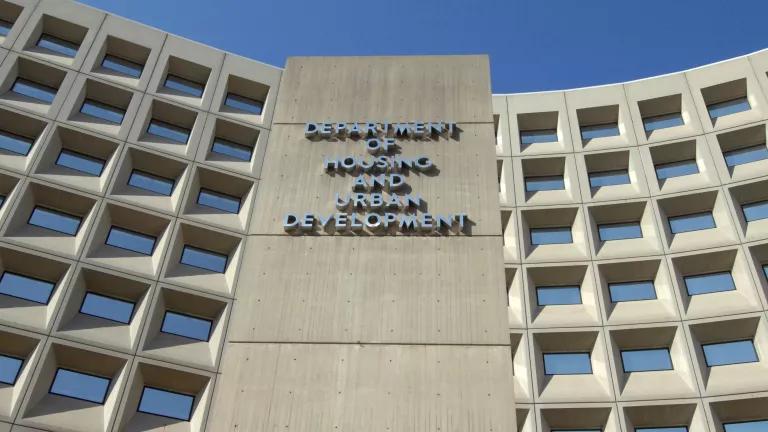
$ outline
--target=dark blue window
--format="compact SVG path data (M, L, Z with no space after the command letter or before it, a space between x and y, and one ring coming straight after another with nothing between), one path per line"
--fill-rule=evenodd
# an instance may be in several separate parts
M689 296L719 292L730 291L736 290L734 281L730 272L718 272L714 273L686 276L684 278L684 282Z
M655 166L656 175L659 180L695 174L699 173L698 166L695 159L687 160L661 164Z
M673 113L662 115L643 118L644 128L646 132L650 132L661 129L679 126L683 125L684 123L683 119L680 113Z
M765 277L768 278L768 265L764 265L766 264L762 265L763 272Z
M209 341L212 324L211 320L199 318L185 314L168 311L166 311L161 328L162 332L198 340L205 341Z
M653 427L639 428L635 428L635 432L687 432L688 430L687 426L674 426L670 427Z
M75 43L53 36L43 33L37 43L38 47L49 50L67 57L74 58L79 48L79 44Z
M14 273L6 271L0 277L0 294L23 299L42 304L47 304L49 301L54 288L55 284L51 282Z
M101 175L106 161L87 155L69 150L62 149L55 163L58 165L65 167L84 173L92 175L97 177Z
M725 432L763 432L768 431L768 420L757 420L755 421L750 421L731 423L724 423L723 426Z
M215 153L231 157L239 160L250 161L252 156L253 148L251 147L239 144L219 138L216 138L213 143L211 150L214 154Z
M90 292L87 292L80 309L80 313L122 323L127 324L131 321L134 309L134 303L128 301Z
M212 191L207 189L201 189L199 193L197 202L201 205L221 210L226 212L235 214L239 212L241 202L239 197L237 197Z
M727 166L732 167L761 160L768 159L768 148L765 144L763 144L728 151L723 153Z
M0 36L7 36L11 30L13 23L0 19Z
M598 225L599 236L601 241L606 241L638 238L642 238L642 231L639 222L631 222L629 223L624 223L604 224Z
M58 368L49 393L53 394L100 404L104 403L111 380L106 378L62 368Z
M25 137L4 131L0 131L0 149L10 152L26 156L29 152L35 140L34 139Z
M749 110L752 109L746 97L738 98L722 102L711 104L707 106L710 118L714 119L725 116Z
M227 256L225 255L214 252L185 245L182 254L180 262L183 264L223 274L227 264Z
M660 348L657 349L622 350L621 354L624 371L626 373L635 372L673 370L671 357L668 348Z
M711 212L701 212L692 214L669 217L668 219L671 232L674 234L715 228L716 226L714 219Z
M610 297L612 302L638 301L645 300L652 300L657 298L654 285L652 281L635 281L633 282L609 283L608 285Z
M728 342L705 344L702 345L707 365L710 367L735 364L759 362L759 359L752 340L741 340Z
M589 177L590 187L595 188L606 186L618 185L631 183L630 178L626 169L619 170L595 172L590 172Z
M121 124L124 118L125 113L124 109L106 104L90 99L86 99L80 109L80 112L86 115L93 117L115 124Z
M531 192L541 191L560 190L565 189L564 179L562 175L556 176L533 176L525 178L525 187L526 191Z
M558 142L558 137L556 129L547 129L543 130L535 130L521 131L520 135L521 145L528 145L538 143L549 143Z
M152 119L148 127L147 132L148 134L163 138L177 143L186 144L189 138L190 130L182 127L177 126L158 120Z
M530 231L532 245L561 244L573 243L571 227L554 227L552 228L531 228Z
M203 85L171 74L167 74L164 84L166 88L174 90L197 97L201 97L203 93L204 87Z
M225 105L232 108L249 113L259 115L262 113L264 103L260 101L253 99L237 95L232 93L228 93L225 100Z
M107 245L136 252L145 255L152 255L156 241L156 237L140 233L130 230L113 226L112 226L105 242Z
M81 222L81 218L76 216L38 206L33 209L33 210L28 222L31 225L37 226L58 232L74 236L77 232Z
M620 131L617 123L609 123L600 125L582 126L581 129L581 136L582 140L586 141L597 138L601 138L615 136L620 136Z
M537 301L538 306L555 305L566 305L581 304L582 302L579 286L536 286Z
M587 374L592 374L591 362L589 353L544 353L544 367L546 375L564 375Z
M144 386L138 408L139 412L161 416L185 421L189 421L195 396Z
M0 209L4 203L5 199L6 201L6 196L2 195L0 195Z
M746 221L749 222L757 220L764 219L768 218L768 200L764 201L754 202L742 205L742 210Z
M11 91L17 94L30 98L44 102L48 104L52 103L57 93L57 89L46 85L41 84L22 78L17 78L11 88Z
M173 190L175 181L170 179L134 169L129 178L128 185L149 191L162 195L170 196Z
M23 360L18 358L6 355L0 354L0 383L12 386L15 385L17 379L23 363Z
M102 67L124 75L136 78L140 77L143 69L143 66L139 64L110 54L106 54L102 62Z

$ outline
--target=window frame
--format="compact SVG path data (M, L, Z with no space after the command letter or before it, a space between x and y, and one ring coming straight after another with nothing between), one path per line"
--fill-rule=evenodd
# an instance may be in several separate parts
M176 179L171 179L139 169L133 168L130 173L128 177L128 181L125 183L129 186L138 189L151 192L160 196L172 197L173 193L176 186ZM163 180L171 183L170 192L167 195L153 190L144 188L131 184L131 180L135 172L145 176L155 179Z
M230 258L228 254L223 254L213 251L189 245L190 244L184 244L179 259L180 264L212 272L219 274L225 274L229 263L229 258ZM225 258L223 268L221 272L183 262L184 252L188 248L193 249L199 251L205 252L207 254L213 254Z
M173 73L167 72L163 80L162 87L168 90L181 93L187 96L198 98L202 98L204 94L206 86L206 83L201 83L185 78ZM190 87L195 88L199 85L199 95L175 88L167 85L169 78L172 78L172 81L177 80L185 87Z
M593 375L594 371L593 366L591 362L591 351L574 351L572 352L542 352L542 357L543 371L545 376L570 375ZM547 367L546 356L551 355L563 355L566 354L575 354L586 355L589 361L589 372L583 372L564 374L551 374L547 373Z
M638 239L644 238L642 228L640 221L632 221L630 222L615 222L611 223L597 224L598 237L601 242L616 241ZM604 227L631 226L636 228L640 231L640 235L636 237L628 237L605 239L603 238L602 227Z
M745 95L707 104L706 103L706 108L710 119L714 120L725 117L731 115L740 113L752 110L752 106L747 95ZM712 107L714 106L721 107L728 104L736 102L737 101L741 101L745 102L748 107L747 109L741 110L718 116L712 116Z
M206 318L187 313L179 312L175 310L171 309L165 309L163 314L163 318L161 322L160 328L160 332L177 336L187 339L193 340L201 342L210 342L210 338L212 333L214 329L214 320ZM192 337L178 333L173 332L165 331L163 329L168 313L176 315L187 318L190 318L201 321L205 321L209 324L206 339L201 339Z
M741 212L745 222L749 223L761 220L768 219L768 215L764 218L749 219L744 209L746 207L755 207L759 204L766 205L764 206L768 207L768 199L764 199L760 200L757 200L745 203L740 203Z
M604 187L618 186L632 184L631 178L629 174L628 168L619 168L621 169L616 169L596 171L588 171L588 177L589 187L593 189L598 189ZM599 185L597 186L593 185L593 175L607 175L613 173L620 173L626 177L628 181L623 183L619 183L604 185Z
M197 194L196 203L201 206L214 209L231 214L239 214L242 209L242 197L237 197L237 196L224 193L212 190L204 187L200 187ZM204 191L210 194L214 195L218 195L224 198L230 198L237 201L237 212L230 212L226 210L201 203L200 201L200 197Z
M253 158L255 148L229 140L219 137L214 137L212 141L210 149L210 153L227 157L237 161L244 162L251 162ZM224 146L224 147L229 146L235 148L247 148L250 155L249 159L244 159L238 158L229 154L224 153L220 152L214 150L217 144Z
M618 121L615 122L599 123L587 125L579 125L580 137L582 141L590 141L596 139L619 137L621 136L621 132ZM584 137L584 130L591 131L607 129L609 125L611 129L614 129L618 132L615 134L602 136L590 137L588 138Z
M66 57L72 59L74 59L78 54L82 43L76 43L48 33L42 32L35 43L35 47L47 50ZM40 42L45 39L46 39L50 42L54 43L54 45L60 45L68 48L74 50L74 52L71 56L60 51L49 48L42 46L40 46Z
M101 61L100 67L122 75L128 77L136 79L140 78L144 71L144 65L132 61L124 58L117 55L106 52ZM104 65L108 58L119 60L116 63L124 62L133 65L138 66L139 71L138 75L133 75L127 74Z
M19 376L21 373L25 363L26 359L21 357L1 352L0 353L0 357L3 357L11 359L21 361L15 374L13 382L7 382L0 380L0 383L7 385L11 387L14 387L18 381Z
M635 281L611 282L607 282L608 293L610 302L615 303L634 302L641 301L658 300L658 294L656 290L654 280L633 280ZM642 299L624 300L618 301L614 300L613 291L612 293L611 287L612 285L627 284L637 284L640 283L650 283L653 289L654 294L654 298Z
M0 152L6 152L11 153L16 155L20 155L25 157L28 156L35 143L39 137L33 138L17 134L13 132L10 132L4 129L0 129L0 135L4 136L8 138L13 138L19 141L23 141L28 143L29 147L25 153L19 153L8 150L0 147Z
M535 286L536 296L536 302L537 306L541 307L554 306L566 306L579 305L583 304L583 299L581 291L581 286L577 285L543 285L539 286ZM542 304L540 300L539 290L542 289L546 290L549 289L559 289L573 289L575 288L578 293L578 303L554 303Z
M754 343L754 337L752 338L746 338L740 339L730 340L719 342L712 342L704 344L700 344L705 363L708 368L711 368L721 366L730 366L743 364L758 363L760 362L760 358ZM745 341L749 341L756 359L756 360L747 362L743 362L731 363L716 365L710 365L709 359L707 357L706 352L704 348L705 346L720 345L742 342L747 342Z
M157 237L142 233L138 231L121 227L116 225L110 225L107 235L104 241L104 244L111 247L132 252L145 256L151 256L154 254L157 244ZM153 242L152 249L149 254L145 254L141 252L107 243L114 227L121 231L127 232L133 234L143 237L152 238Z
M188 422L191 420L192 414L194 410L194 403L197 398L197 395L193 395L152 386L144 385L142 389L142 392L137 405L136 411L146 414L175 420L179 420ZM188 397L192 399L189 410L187 414L187 418L183 419L141 410L141 402L144 398L145 394L145 390L148 388L162 392Z
M768 160L768 147L765 142L760 144L741 147L722 152L723 160L725 161L727 168L734 168L738 166L745 165L762 161ZM742 163L733 164L729 162L729 156L739 153L739 154L744 153L751 151L752 150L761 150L765 157L757 159Z
M683 284L685 287L686 293L688 297L692 297L700 295L713 294L726 292L737 291L735 280L733 277L732 269L728 271L717 271L705 273L693 274L687 275L683 275ZM691 294L688 285L687 278L694 277L699 277L715 275L720 275L723 274L728 274L732 283L733 289L707 292L705 293Z
M671 234L675 235L712 229L717 229L717 224L714 218L713 211L709 210L710 211L691 213L667 217L667 223ZM699 228L691 230L679 231L675 232L672 226L672 220L679 220L683 218L693 216L702 215L704 214L708 214L712 220L712 226L707 228Z
M80 371L69 368L57 366L56 371L49 387L48 394L82 401L104 406L108 397L110 388L112 384L112 377L109 378L94 374ZM107 385L102 399L100 402L96 402L83 398L53 392L53 386L54 386L60 370L63 370L74 373L100 379L107 381Z
M631 373L652 372L671 371L675 370L674 363L673 359L671 355L670 347L666 346L667 347L662 346L662 347L639 348L631 349L620 349L619 352L621 360L623 373L629 374ZM669 369L649 369L633 371L627 371L625 364L623 352L628 352L655 351L660 351L665 350L669 359L670 367Z
M244 113L251 115L255 115L259 116L263 115L263 110L265 105L265 101L260 101L256 99L247 97L228 91L225 95L223 105L227 107L238 111ZM251 111L242 109L234 106L227 103L230 99L230 97L234 97L235 100L239 99L250 102L254 102L260 105L260 109L258 113ZM245 105L249 105L246 102Z
M643 128L646 133L651 133L659 130L668 129L686 125L681 111L676 111L663 114L653 115L641 118L643 124ZM647 121L659 120L661 121L666 120L672 118L679 119L680 124L676 124L672 126L660 127L661 128L648 129L647 125Z
M130 325L135 315L136 308L137 304L133 302L113 296L103 294L98 292L87 290L84 295L79 310L78 308L78 313L81 314L106 320L119 323L126 325ZM131 311L130 316L127 322L125 322L115 319L97 315L91 314L83 311L83 308L88 295L94 295L100 297L106 298L111 300L123 303L127 303L131 305Z
M759 423L768 422L768 417L764 418L765 419L748 420L729 422L721 422L721 426L722 426L724 432L729 432L726 428L727 425L737 424L754 423Z
M536 144L558 143L559 141L558 131L557 128L549 128L545 129L519 129L519 137L521 146L530 146ZM540 141L526 142L524 139L526 133L531 134L535 134L539 133L542 135L535 135L538 136L548 136L553 135L556 139L553 141ZM549 132L549 134L545 135L544 132Z
M104 121L116 125L122 125L123 121L124 121L127 110L123 108L119 107L90 98L85 98L78 111L80 113L88 117ZM108 111L119 111L121 114L121 118L120 122L116 122L112 120L90 114L83 112L83 108L84 108L87 102L93 105L104 109L104 108Z
M178 144L188 145L192 134L192 129L184 127L171 123L151 117L147 125L145 132L148 135L171 141ZM155 133L149 132L153 125L158 125L164 128L174 130L178 132L181 131L185 131L186 137L186 141L178 141Z
M525 192L531 193L544 192L558 191L562 191L566 190L565 175L561 174L562 175L540 175L524 176L524 186ZM543 181L550 180L555 180L555 179L559 180L562 184L562 188L550 189L541 189L531 190L529 187L529 180L538 180Z
M93 177L98 178L102 175L106 166L107 161L103 159L87 154L62 147L59 152L59 153L54 162L55 165L75 171L89 175ZM59 163L62 153L66 153L64 152L68 153L93 161L97 161L101 163L101 166L98 174L93 174L86 171L79 170Z
M695 157L692 159L687 159L669 162L654 164L654 171L657 181L665 181L674 178L690 176L702 173L701 172L696 158ZM692 161L692 165L696 167L696 172L692 172L687 174L659 177L659 169L674 166L691 165Z
M78 233L80 228L82 227L83 217L75 215L70 213L39 205L35 205L27 220L27 225L41 228L67 235L72 237L76 237ZM39 207L41 210L56 213L78 219L78 223L77 228L74 233L71 234L67 232L57 230L44 226L31 223L31 220L35 212Z
M47 105L51 105L55 99L58 93L59 89L29 79L21 76L17 76L9 89L9 91L18 95L31 99L38 101L43 102ZM52 94L50 100L42 99L27 95L14 90L15 86L20 82L30 87L36 88L45 92L48 91Z
M33 300L5 293L0 292L0 295L6 296L44 305L49 305L50 301L57 286L58 282L54 282L47 280L35 277L12 271L7 270L3 270L0 274L0 286L6 273L8 273L25 278L47 283L52 285L52 286L45 303L43 303Z
M541 227L529 228L529 239L532 246L541 246L561 244L573 244L573 231L572 233L573 227L571 226L566 226L562 227ZM534 243L533 238L533 234L535 230L560 230L565 231L566 227L570 234L570 242L562 243Z

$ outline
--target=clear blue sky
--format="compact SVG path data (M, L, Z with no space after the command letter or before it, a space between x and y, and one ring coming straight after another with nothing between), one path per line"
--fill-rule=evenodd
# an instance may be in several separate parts
M283 66L286 56L311 55L382 55L487 53L491 59L493 92L500 93L562 89L623 81L676 71L733 57L768 47L768 0L385 0L381 1L359 0L82 0L88 4L173 33L274 65Z

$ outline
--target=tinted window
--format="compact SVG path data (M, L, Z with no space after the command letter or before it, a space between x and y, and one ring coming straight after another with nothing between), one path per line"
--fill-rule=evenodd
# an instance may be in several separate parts
M186 144L189 138L190 130L182 127L177 126L164 122L158 120L152 119L147 129L147 133L156 136L167 139L174 142Z
M707 229L715 228L716 226L714 219L711 212L702 212L693 214L670 217L668 219L671 232L674 234Z
M0 294L23 299L42 304L47 304L53 291L55 284L47 281L5 271L0 278Z
M174 187L174 180L169 179L137 170L133 170L129 178L128 185L153 192L162 195L170 196Z
M558 142L558 137L556 129L548 129L544 130L538 130L520 131L520 139L522 145L528 145L536 143L547 143Z
M37 44L38 47L49 50L70 58L75 57L79 48L79 44L64 40L57 37L46 34L42 34Z
M135 305L131 302L102 295L87 291L80 309L80 313L97 317L126 324L130 323Z
M206 189L201 189L198 196L198 204L231 213L238 213L240 208L240 198L229 195L216 192Z
M86 99L81 107L80 112L86 115L110 122L116 124L121 124L124 118L125 113L124 109L105 104L91 99Z
M687 432L688 430L687 426L678 426L674 427L657 427L639 428L635 428L635 432Z
M768 218L768 201L761 201L741 205L745 219L748 222Z
M636 301L645 300L651 300L657 298L654 285L652 281L636 281L634 282L608 283L610 297L612 302Z
M699 172L697 162L693 159L690 160L680 161L655 165L656 176L659 180L695 174Z
M139 413L140 412L187 421L190 419L194 397L189 395L157 389L150 387L144 387L142 393L138 408Z
M730 272L720 272L716 273L686 276L685 275L684 280L688 294L692 296L711 293L736 290L732 276Z
M11 91L20 95L44 102L50 104L54 99L57 93L57 89L41 84L30 81L23 78L17 78L12 86Z
M683 119L680 113L673 113L662 115L643 118L644 128L646 132L650 132L661 129L679 126L683 125L684 123Z
M197 97L201 97L203 93L204 85L170 74L168 74L164 83L165 88L174 90Z
M707 365L711 367L734 364L746 363L750 363L759 361L754 345L752 340L743 340L741 341L735 341L719 343L706 344L702 345Z
M225 101L225 105L232 108L246 112L258 115L262 113L263 106L263 102L229 93L228 93Z
M634 372L653 371L672 370L673 366L668 348L661 348L659 349L625 350L621 352L622 361L625 373Z
M49 393L87 401L99 404L103 404L110 383L110 379L88 374L81 373L66 369L58 368Z
M79 228L82 218L61 212L41 207L35 207L29 219L28 224L37 226L58 232L70 235L75 235Z
M24 155L28 154L34 142L34 139L32 139L13 134L8 132L0 131L0 149L14 153Z
M620 132L617 123L612 123L608 124L597 125L587 126L581 126L581 136L582 140L586 141L591 139L615 136L619 136Z
M209 340L212 321L195 317L189 315L166 311L162 325L161 330L163 332L198 340L205 341Z
M143 66L137 63L117 57L113 55L106 54L102 62L102 67L124 75L136 78L140 77L143 69Z
M554 228L531 228L530 231L532 245L561 244L567 244L573 242L571 230L571 227L556 227Z
M708 105L707 107L710 117L713 119L749 110L752 109L746 97L742 97L731 100Z
M104 160L73 151L62 149L56 161L57 165L69 168L81 172L95 176L100 176L102 172L105 162Z
M185 245L182 254L180 262L183 264L208 270L220 273L224 273L227 262L227 256L225 255Z
M593 188L616 185L626 184L630 184L630 178L626 169L616 170L597 172L589 172L589 178L590 186Z
M639 222L632 222L629 223L602 224L598 226L599 236L601 241L606 241L638 238L642 238L642 231Z
M537 301L538 305L542 306L549 305L562 305L581 304L580 286L542 286L536 287Z
M19 372L23 363L23 360L18 358L5 355L0 355L0 383L1 383L13 386L15 383Z
M107 245L136 252L145 255L151 255L153 251L156 239L155 237L139 233L134 231L112 226L105 242Z
M563 176L539 176L535 177L525 177L525 187L527 192L558 190L563 190L565 187Z
M723 153L727 166L731 167L761 160L768 159L768 148L764 143L759 145L728 151Z
M768 431L768 420L758 420L756 421L752 421L733 423L727 423L723 424L724 432L763 432Z
M211 150L212 152L227 156L244 161L250 161L252 154L253 148L219 138L216 138L213 143Z
M7 36L11 30L13 23L0 19L0 36Z
M590 357L589 353L544 353L544 367L546 375L561 375L584 374L591 374L592 372Z

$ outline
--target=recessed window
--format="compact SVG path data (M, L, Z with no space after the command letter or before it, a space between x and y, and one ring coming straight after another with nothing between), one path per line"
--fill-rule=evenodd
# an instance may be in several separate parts
M609 283L608 285L611 302L620 302L633 301L652 300L657 298L653 281L634 281L632 282Z
M156 193L161 195L170 196L173 190L175 182L171 179L169 179L142 171L136 170L134 169L131 173L128 182L129 185L135 187Z
M573 243L571 227L552 227L550 228L531 228L530 231L532 245L563 244Z
M543 191L560 190L566 189L563 176L532 176L525 178L525 185L526 191L531 192Z
M0 131L0 150L8 151L9 152L26 156L29 152L34 142L34 139L18 135L4 131Z
M10 22L2 19L0 19L0 36L7 36L10 32L12 28L13 24L13 23Z
M521 130L520 135L521 145L528 145L538 143L549 143L558 142L558 137L556 129L547 129L543 130Z
M54 283L43 280L5 271L0 278L0 294L23 299L42 304L47 304L54 289Z
M38 47L49 50L67 57L74 58L76 55L80 45L48 34L43 33L37 43Z
M747 97L740 97L730 100L707 105L708 112L711 119L716 119L725 116L750 110L751 108Z
M102 62L101 66L106 69L128 76L136 78L140 77L143 70L143 65L109 54L106 54Z
M764 143L759 145L727 151L723 153L727 166L732 167L762 160L768 159L768 148Z
M749 222L768 218L768 201L759 201L742 205L742 210L746 221Z
M670 427L653 427L639 428L635 428L635 432L687 432L688 430L687 426L674 426Z
M734 341L706 344L702 345L706 362L709 367L746 363L751 363L759 361L757 353L752 340L741 340L739 341Z
M239 144L220 138L215 138L215 139L211 148L211 152L231 157L239 160L250 161L252 156L253 148L251 147Z
M261 101L237 95L232 93L227 93L224 104L229 107L232 108L249 113L259 115L262 113L264 103Z
M589 353L544 353L544 371L546 375L565 375L592 374L592 367Z
M185 421L189 421L195 396L144 386L138 408L139 412L161 416Z
M684 125L684 121L680 113L676 111L676 113L667 114L643 118L643 124L646 132L651 132L656 130L680 126Z
M590 187L596 188L607 186L626 184L630 184L631 182L628 172L625 168L620 170L615 170L596 172L590 172L589 177Z
M695 159L687 160L661 164L655 166L656 175L659 180L695 174L699 173L698 165Z
M731 291L736 289L732 276L730 272L719 272L715 273L685 276L684 281L689 296L698 295L718 292Z
M723 426L725 432L765 432L768 428L768 420L758 420L756 421L749 421L733 423L724 423Z
M91 292L87 292L85 296L79 312L83 314L89 315L101 318L126 324L130 323L133 314L135 303Z
M598 428L594 429L584 429L578 428L580 429L551 429L551 431L549 432L602 432L602 429Z
M172 74L167 74L164 84L166 88L188 94L195 97L201 97L204 89L204 85L199 83L188 80Z
M0 383L12 386L14 386L24 360L14 357L0 354Z
M190 315L167 311L166 310L161 328L162 332L202 341L209 341L212 324L210 320L198 318Z
M82 373L67 369L62 368L58 368L49 393L100 404L104 403L111 380L107 378L89 374Z
M2 195L0 195L0 209L4 203L6 199L6 196Z
M197 203L201 205L224 211L230 213L237 214L240 209L240 199L241 198L201 188L198 196Z
M105 242L108 245L122 249L124 249L146 255L151 255L154 249L156 238L152 236L126 229L112 226Z
M227 264L227 256L222 254L186 245L184 245L180 262L183 264L223 274Z
M668 348L660 348L657 349L622 350L621 355L624 371L625 373L651 371L655 371L672 370L673 368L671 357Z
M714 219L711 212L701 212L692 214L669 217L668 219L671 232L675 234L693 231L703 230L715 228L716 226Z
M147 131L148 134L167 139L178 143L185 144L187 143L191 131L188 129L158 120L152 119L149 124Z
M11 88L11 91L17 94L30 98L44 102L48 104L52 103L57 93L57 89L46 85L41 84L22 78L17 78Z
M80 109L80 113L116 124L122 124L125 113L124 109L106 104L90 99L85 99Z
M81 223L81 218L79 217L43 207L36 206L33 210L28 222L31 225L74 236L77 232Z
M609 137L616 136L620 136L620 131L617 123L608 123L606 124L602 124L585 126L581 126L581 136L582 140L587 141L593 139Z
M105 164L104 160L69 150L62 149L55 163L60 166L68 168L97 177L101 175Z
M627 239L642 238L642 231L639 222L631 222L629 223L622 223L602 224L598 226L599 237L601 241L606 241Z
M536 286L537 301L538 306L557 305L567 305L580 304L582 303L580 290L580 286Z

